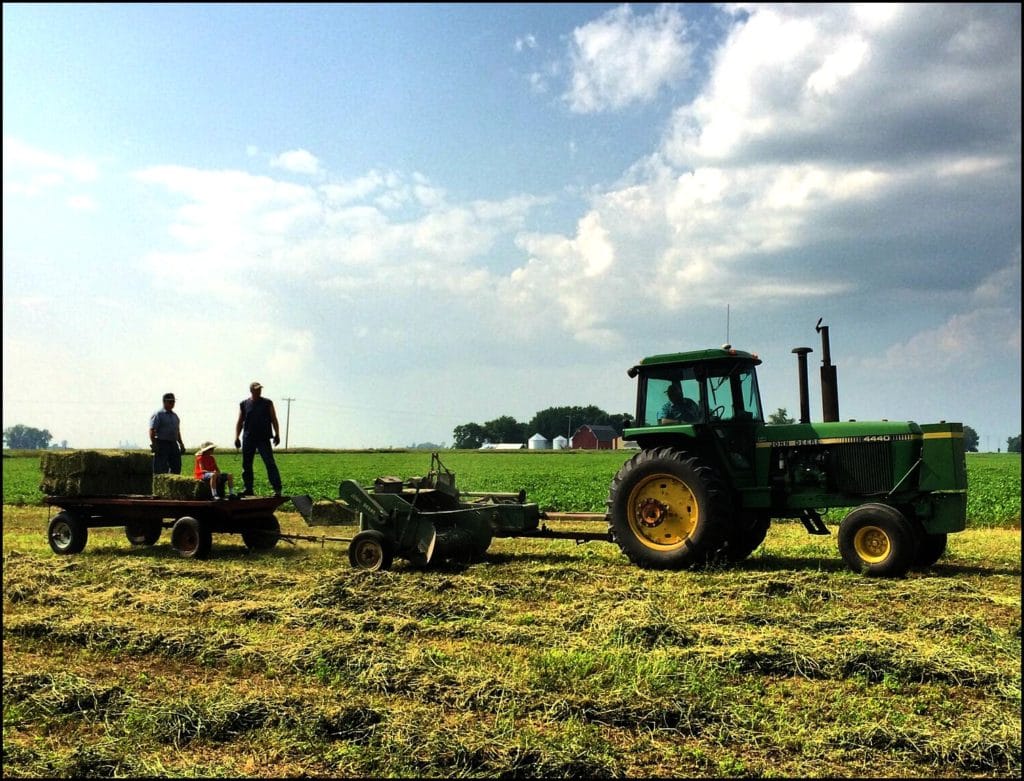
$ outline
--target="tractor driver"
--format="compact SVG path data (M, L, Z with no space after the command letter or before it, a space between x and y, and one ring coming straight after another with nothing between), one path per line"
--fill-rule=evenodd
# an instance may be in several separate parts
M659 425L666 425L683 422L690 423L700 422L700 411L696 402L684 396L681 386L678 382L671 382L668 387L666 393L669 401L663 405L659 414Z

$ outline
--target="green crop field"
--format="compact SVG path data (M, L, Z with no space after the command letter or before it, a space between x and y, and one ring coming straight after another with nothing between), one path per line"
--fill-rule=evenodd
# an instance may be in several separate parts
M253 554L233 535L216 535L209 560L183 560L169 547L167 532L154 547L130 547L121 528L91 529L85 551L68 557L51 553L44 532L51 508L40 504L38 456L4 457L3 773L5 777L751 777L1019 777L1021 773L1021 564L1019 455L969 455L969 529L951 536L947 555L935 566L900 579L867 579L847 570L833 537L808 536L799 523L776 524L752 558L733 568L696 572L656 572L636 569L609 543L497 538L481 563L418 571L400 560L390 572L368 573L351 569L343 543L302 541ZM629 453L450 453L441 456L464 490L526 491L546 510L602 511L610 478ZM279 453L286 492L335 497L339 480L424 474L430 453ZM307 527L287 503L277 515L286 534L345 534L345 528ZM238 473L238 457L218 453L222 467ZM268 492L261 463L256 460L257 491Z

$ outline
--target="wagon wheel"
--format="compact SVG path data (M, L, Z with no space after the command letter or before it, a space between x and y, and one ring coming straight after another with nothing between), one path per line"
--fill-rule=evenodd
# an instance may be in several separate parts
M173 525L171 533L171 545L184 558L202 559L208 556L212 547L212 533L207 523L193 517L185 516L178 519Z
M392 547L383 534L375 530L365 530L356 534L350 543L348 551L350 563L354 568L372 571L389 570L393 561L393 554Z
M159 519L148 519L146 520L138 520L128 521L125 526L125 535L132 546L152 546L158 541L162 533L163 525Z
M84 519L80 516L68 511L61 511L49 523L47 533L49 544L54 553L64 555L79 553L84 549L88 538L88 528Z
M242 539L248 549L254 551L264 551L273 549L277 545L280 535L280 526L276 516L271 514L252 519L250 528L241 532Z

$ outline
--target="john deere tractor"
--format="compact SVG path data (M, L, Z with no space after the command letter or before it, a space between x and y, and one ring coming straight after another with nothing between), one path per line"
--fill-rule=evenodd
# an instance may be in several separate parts
M796 348L801 409L799 423L766 424L757 383L758 355L730 347L652 356L642 360L627 373L637 381L636 419L623 436L638 443L642 450L623 465L612 482L607 502L609 534L631 561L645 568L683 569L744 560L764 541L772 519L799 519L810 534L830 534L821 514L832 508L853 508L838 525L838 549L853 571L875 576L901 576L910 569L930 567L945 553L947 534L965 529L967 483L962 423L922 423L881 420L839 422L836 368L831 362L827 326L816 325L822 339L821 377L823 422L810 422L807 375L807 347Z

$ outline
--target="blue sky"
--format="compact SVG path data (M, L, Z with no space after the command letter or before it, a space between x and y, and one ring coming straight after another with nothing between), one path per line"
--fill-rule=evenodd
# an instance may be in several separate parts
M524 422L547 406L596 404L611 412L631 412L634 390L625 370L644 355L721 345L725 341L759 354L763 405L798 410L795 346L812 346L811 369L821 358L817 318L829 325L842 419L960 420L979 432L982 450L994 450L1020 431L1021 6L1007 5L433 5L88 5L4 4L3 424L42 427L75 448L145 443L147 422L165 390L175 391L186 444L231 441L237 406L254 378L276 402L292 446L382 447L451 442L454 426L511 415ZM821 418L816 371L812 370L812 418Z

